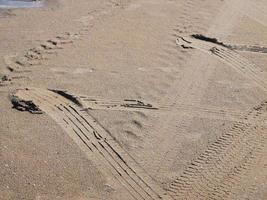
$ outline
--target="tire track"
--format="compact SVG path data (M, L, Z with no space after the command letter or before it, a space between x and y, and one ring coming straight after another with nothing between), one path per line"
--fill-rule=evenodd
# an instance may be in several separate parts
M128 111L135 111L152 112L150 111L157 112L171 112L176 111L180 113L185 115L203 117L203 118L220 119L234 121L239 121L242 116L243 116L243 112L233 111L234 110L205 105L203 106L199 105L187 104L182 104L182 103L175 105L164 105L152 106L152 104L147 104L137 100L120 101L110 100L91 98L81 98L81 102L84 108L91 110L105 110Z
M243 116L243 112L234 111L229 109L222 108L210 106L205 105L205 106L189 104L182 104L182 103L174 106L172 105L161 105L154 107L143 107L143 105L140 106L135 104L136 101L130 101L134 103L134 104L129 106L129 108L126 104L126 106L120 103L123 103L123 101L115 101L101 100L99 101L95 99L91 99L93 100L92 102L90 98L90 102L88 105L88 102L83 102L83 98L82 100L82 104L85 109L94 110L104 110L127 111L133 111L152 112L168 112L172 113L173 111L178 112L182 114L190 116L194 116L203 118L218 119L233 121L239 121L242 116ZM128 103L130 102L125 101ZM93 104L96 103L96 105Z
M98 124L94 118L84 112L80 111L81 108L59 95L47 90L31 89L19 90L16 95L20 98L26 100L31 100L58 123L79 146L97 165L101 165L100 170L109 177L111 173L116 180L128 190L134 199L171 199L167 196L164 196L164 191L155 182L137 163L127 152L123 150L119 144L114 139L105 129Z
M176 43L184 48L192 48L197 49L209 54L214 55L221 60L227 64L231 66L237 71L257 84L258 87L265 91L267 90L267 76L266 72L264 72L255 65L245 58L237 53L236 51L230 49L225 46L213 43L213 42L206 41L194 38L195 37L178 37Z
M240 183L235 186L232 193L227 199L265 199L263 196L267 188L265 182L266 184L267 176L267 155L266 153L262 155L261 154L257 163L255 164L255 168L244 176L240 182Z
M230 44L226 44L222 42L218 41L219 40L215 38L211 38L201 34L192 34L191 37L195 39L204 41L215 44L216 45L230 49L230 50L245 51L257 53L267 53L267 47L255 45L242 45L236 44L234 45ZM176 37L183 39L179 36ZM185 44L183 47L186 48Z
M182 80L178 79L172 82L172 86L168 90L165 98L160 102L163 104L166 102L177 102L178 96L183 105L194 99L201 99L203 96L202 90L206 88L208 84L207 81L209 78L213 76L213 71L217 69L205 62L206 59L204 54L202 59L198 59L202 61L200 63L197 61L193 63L197 66L188 65L192 60L190 55L186 54L187 50L181 47L177 49L183 53L185 58L187 56L186 61L189 61L183 63L186 67L183 71ZM225 2L225 5L218 16L215 19L215 23L210 24L206 24L204 28L205 31L200 31L203 33L207 32L211 35L218 35L227 33L231 33L232 29L239 20L239 16L236 11L242 8L242 1L229 1ZM162 136L162 138L160 138L159 149L163 149L167 146L172 149L172 147L176 146L175 141L175 134L170 133L169 137ZM190 35L194 33L198 33L197 31L193 31L193 28L188 25L185 29L181 23L175 30L175 34L173 36L177 38L181 35ZM151 166L159 166L166 161L166 154L162 154L161 150L156 150L156 154L161 155L161 159L155 160ZM163 130L168 127L166 127L161 123L156 123L156 130ZM176 115L173 114L167 117L166 121L170 121L174 119ZM187 25L188 17L187 12L184 12L184 21ZM195 13L195 8L191 6L188 13ZM231 16L231 23L226 23L226 19L229 19L229 16ZM197 7L202 7L199 2L195 1L197 3ZM188 199L200 199L196 196L193 198L188 197ZM199 52L195 52L197 56L201 55L202 56ZM208 21L210 22L214 17L213 15ZM194 111L194 114L198 113L198 111ZM205 42L203 42L197 41L201 44ZM213 52L207 51L207 52L211 54ZM240 121L246 121L244 118ZM192 92L190 95L188 91ZM206 1L210 3L212 1ZM183 90L181 89L178 88L184 88ZM191 25L189 21L188 24ZM165 62L168 63L173 64L169 62ZM180 152L175 152L178 154ZM245 124L247 123L241 122ZM191 60L187 59L190 58ZM181 107L184 105L179 106Z
M80 97L81 101L87 106L84 106L88 109L97 110L112 110L131 111L137 111L145 109L152 110L157 110L158 108L149 103L146 103L142 101L138 100L127 99L123 100L111 100L99 99L87 97Z
M262 113L257 113L264 110L261 108L256 108L249 115L240 120L244 122L236 122L232 130L226 133L213 144L190 165L188 167L182 175L175 179L175 181L170 184L169 193L175 199L226 199L226 197L232 193L231 189L239 183L238 180L243 179L246 174L250 172L257 166L254 161L258 161L266 151L266 137L263 129L261 131L263 124L260 117L259 117ZM201 50L212 55L216 56L234 68L239 70L240 73L244 74L250 79L257 82L257 83L262 89L266 90L265 78L260 70L254 68L255 66L238 54L231 54L230 58L221 58L210 51L215 45L208 42L200 41L193 38L182 37L186 40L178 43L179 46L184 45L188 49L193 48ZM236 13L242 6L241 1L237 1L235 6L230 4L235 1L230 1L227 5L225 11L220 15L216 21L224 23L217 23L209 30L210 35L218 35L224 33L230 33L232 28L239 19L239 17ZM234 18L232 23L225 23L225 19L229 19L230 14ZM164 143L165 145L171 143L170 139ZM182 32L177 34L177 37L184 33ZM197 65L193 70L198 70ZM175 94L172 90L169 94ZM225 49L219 45L218 48ZM258 83L258 77L260 77L260 81ZM232 49L230 52L234 52ZM245 69L241 68L245 66Z
M227 120L234 121L239 121L243 116L245 112L237 111L233 111L232 109L228 109L214 106L204 105L200 105L196 102L191 102L191 104L180 103L173 105L156 105L148 103L138 100L120 100L104 99L96 97L91 97L83 95L75 95L70 93L66 91L58 90L51 90L71 100L76 104L78 104L85 109L92 110L103 110L126 111L134 111L139 112L137 111L148 112L168 112L172 113L174 110L186 115L206 118Z
M172 107L170 111L177 111L182 114L204 118L213 119L217 119L233 121L240 121L240 119L244 114L244 112L238 111L234 111L230 109L217 107L205 105L198 105L198 103L194 104L190 104L178 103L173 109Z
M235 23L239 22L239 17L238 10L244 6L240 0L236 1L229 1L220 2L216 1L208 1L199 3L195 1L196 4L189 10L190 15L186 14L181 14L182 20L185 24L191 24L189 19L193 18L196 23L203 25L203 28L195 31L193 28L189 28L190 31L184 31L183 26L179 24L177 29L175 27L173 36L175 37L174 42L180 38L185 38L181 36L186 36L194 34L208 33L210 35L219 35L222 33L231 31ZM190 77L190 79L176 80L168 90L163 100L168 99L172 102L176 101L178 96L184 97L188 96L186 89L179 91L179 96L177 93L178 88L182 85L182 88L188 88L194 84L195 79L199 81L198 85L201 85L203 88L207 86L207 80L212 76L212 72L216 69L209 66L205 66L206 71L202 76L203 69L198 67L192 67L192 60L195 56L199 57L200 56L197 51L196 53L189 52L187 48L183 48L182 46L190 48L192 44L181 40L181 44L176 45L178 50L182 52L186 58L186 62L183 63L184 66L190 65L190 67L186 67L183 71L182 77ZM232 18L231 23L226 23L226 17L228 20L229 16ZM196 10L201 10L204 14L197 14ZM205 59L201 59L201 63L205 63ZM199 75L201 75L204 80L199 79ZM192 75L194 75L193 81L191 80ZM192 13L196 13L196 16L190 16L194 14ZM199 89L197 93L202 93ZM198 66L200 63L195 62Z
M229 45L229 48L233 50L240 51L244 51L258 53L267 53L267 47L252 45Z
M156 84L152 83L149 90L146 91L141 95L153 100L153 101L157 101L161 96L166 94L169 89L180 77L186 62L191 55L182 48L177 50L177 46L175 44L176 35L181 33L185 34L189 34L199 32L205 32L208 26L206 25L210 22L215 11L214 10L210 11L209 4L219 4L217 3L212 3L202 2L200 7L199 2L192 0L186 0L181 2L179 1L175 1L178 9L179 9L179 14L177 14L177 19L169 26L170 32L168 37L164 38L165 42L163 44L162 50L154 53L155 57L153 60L154 70L159 70L163 73L156 75L155 80Z
M246 174L252 172L259 164L267 149L266 121L267 117L267 101L254 108L245 118L254 120L257 123L253 125L241 122L235 123L233 127L219 138L219 139L209 146L209 148L190 164L184 172L170 184L168 190L170 195L175 199L225 199L232 194L233 187L236 187L242 179L246 178Z

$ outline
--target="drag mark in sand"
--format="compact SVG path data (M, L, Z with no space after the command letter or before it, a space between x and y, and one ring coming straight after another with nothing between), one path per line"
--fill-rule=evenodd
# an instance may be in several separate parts
M238 50L253 50L253 51L257 50L261 53L266 51L266 47L257 47L253 46L247 47L235 45L227 45L221 42L214 38L210 38L202 35L193 35L186 37L177 37L176 44L183 47L188 49L192 48L197 49L209 54L214 55L221 60L227 64L231 66L240 73L246 77L252 80L258 85L262 90L267 91L267 73L263 71L258 67L247 59L242 56L235 51Z
M68 99L74 103L80 106L86 110L111 110L115 111L136 112L151 112L155 113L160 112L170 112L168 113L178 112L183 115L194 117L208 118L213 119L219 119L231 121L240 121L246 111L241 111L224 108L220 107L205 105L202 106L192 102L192 104L184 104L180 103L177 105L157 105L139 100L133 99L117 100L119 99L106 99L97 97L93 97L84 95L79 95L73 94L67 91L62 90L58 90L52 89L51 91L55 92Z
M158 105L156 106L149 103L145 103L139 100L117 100L103 99L91 97L83 96L79 96L80 102L85 109L94 110L106 110L123 111L132 112L130 111L137 112L139 111L144 112L151 112L156 113L161 112L167 112L169 113L178 112L182 115L193 117L197 117L213 119L217 119L233 121L239 121L242 116L243 116L243 112L239 111L234 111L230 109L222 108L211 106L206 105L202 106L191 104L168 105Z
M132 195L133 199L144 200L151 199L171 199L171 197L165 195L165 192L142 168L117 142L108 131L99 124L88 112L81 111L83 108L58 93L52 91L32 88L33 89L28 89L18 90L15 96L25 101L30 101L37 105L42 111L46 113L58 123L86 154L90 160L92 160L107 177L112 176L114 180L121 185Z
M241 186L246 187L246 185L250 187L254 185L255 179L264 181L260 172L266 167L266 160L267 140L267 128L266 124L267 114L267 102L264 102L251 110L244 118L250 121L254 121L253 125L241 122L236 122L228 132L226 132L213 143L195 160L188 166L186 170L169 185L169 194L175 199L207 199L222 200L226 199L234 193L239 192L241 196L244 191ZM249 181L247 176L252 177Z
M85 97L86 98L81 97L82 101L85 102L87 110L88 109L94 109L103 110L101 109L108 110L112 110L131 111L138 111L144 109L153 110L157 110L158 108L153 106L152 104L146 103L142 101L138 100L126 99L121 101L119 100L112 100L108 101L100 99L89 98Z
M85 109L92 110L105 110L126 111L130 111L151 110L158 110L158 108L149 103L140 100L132 99L117 100L111 99L103 99L95 97L91 97L83 95L75 95L63 90L54 90L54 89L50 91L52 91L59 94L72 101Z
M220 46L225 47L232 50L241 51L245 51L257 53L267 53L267 47L254 45L236 45L226 44L222 42L218 41L219 40L215 38L211 38L200 34L195 34L191 35L193 38L204 41L216 44Z

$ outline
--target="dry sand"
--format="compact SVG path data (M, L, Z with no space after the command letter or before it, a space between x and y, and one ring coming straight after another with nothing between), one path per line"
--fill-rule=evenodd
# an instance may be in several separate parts
M74 200L101 199L105 200L158 199L218 200L230 199L235 200L239 199L262 200L267 199L267 17L267 2L263 0L84 0L77 1L64 0L50 1L42 8L6 10L0 10L0 113L0 200ZM17 109L12 107L10 95L17 97L11 100ZM31 112L20 112L19 109Z

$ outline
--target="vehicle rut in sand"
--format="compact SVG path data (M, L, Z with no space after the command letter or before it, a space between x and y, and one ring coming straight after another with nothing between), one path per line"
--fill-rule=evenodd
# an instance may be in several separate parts
M107 130L104 129L94 118L84 111L81 112L82 108L57 93L48 90L34 89L27 89L23 90L19 90L16 94L18 98L34 102L43 111L55 120L78 145L99 168L102 172L108 176L112 175L120 184L124 186L134 199L172 199L168 196L164 195L165 192L145 171L116 141Z

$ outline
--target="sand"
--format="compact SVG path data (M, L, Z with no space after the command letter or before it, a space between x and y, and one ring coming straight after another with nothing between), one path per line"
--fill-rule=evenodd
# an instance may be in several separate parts
M241 199L262 200L267 198L267 100L266 96L267 88L267 3L263 0L172 0L85 0L77 1L53 0L46 2L46 7L26 9L0 10L0 112L0 200L48 200L53 199L66 200L109 199L113 200L150 199L179 199L198 200Z

